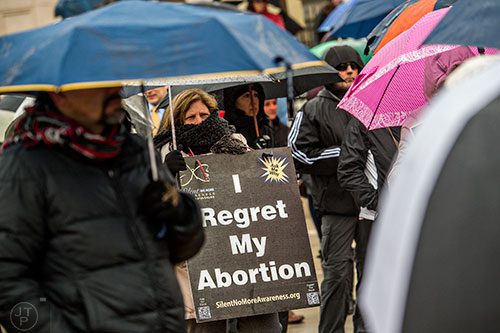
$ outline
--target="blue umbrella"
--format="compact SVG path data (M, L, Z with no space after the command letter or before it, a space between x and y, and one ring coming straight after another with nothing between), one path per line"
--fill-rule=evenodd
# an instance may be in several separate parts
M498 36L500 29L500 0L489 0L467 1L462 0L456 2L452 8L424 42L424 44L443 44L460 45L490 47L500 49L500 40Z
M263 16L175 3L162 3L143 1L121 1L114 4L88 12L46 27L0 38L0 92L27 91L60 91L121 85L125 83L141 83L145 80L161 79L162 84L178 84L190 80L232 80L253 75L272 74L284 71L284 67L277 68L274 58L281 56L296 69L317 66L329 67L312 54L290 34L276 26Z
M357 39L367 36L378 23L392 10L405 1L406 0L352 0L346 5L350 7L339 19L336 19L330 27L330 36L341 37L351 37ZM337 15L335 12L339 6L328 16ZM329 18L327 16L326 22Z
M351 1L346 1L339 4L326 18L321 24L318 29L318 32L328 32L332 30L342 19L351 9L352 7L358 0L349 0Z

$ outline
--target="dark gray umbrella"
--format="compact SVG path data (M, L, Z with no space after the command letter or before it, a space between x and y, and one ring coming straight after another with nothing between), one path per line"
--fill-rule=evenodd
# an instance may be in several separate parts
M500 0L484 0L468 1L462 0L456 2L448 13L424 42L424 44L445 44L475 46L490 47L500 49L500 38L497 37L500 30Z
M249 77L243 80L226 80L222 82L213 82L197 84L194 80L192 84L174 85L172 88L173 97L180 92L186 89L193 88L198 88L210 92L221 90L227 88L254 82L258 82L263 86L266 98L287 97L287 86L286 73L267 75ZM303 68L293 70L293 90L295 96L299 95L312 89L323 85L340 81L337 70L329 66L311 66L313 67ZM124 88L123 97L126 98L139 93L140 88L135 86L128 86ZM166 85L158 81L154 84L150 84L146 83L146 90Z
M497 285L500 277L500 185L500 156L497 152L500 141L500 70L499 61L485 71L440 94L426 113L423 123L401 165L400 173L384 199L381 215L373 234L367 260L367 267L360 298L362 308L372 332L497 332L500 324L500 289Z
M219 105L222 106L223 102L218 93L227 88L257 82L261 84L267 99L282 97L287 97L287 84L286 73L282 73L273 75L251 76L244 80L231 82L231 80L226 80L222 82L213 81L209 83L197 84L195 80L191 84L172 86L172 98L185 89L194 88L198 88L216 95ZM340 77L337 75L338 71L331 67L314 66L312 67L297 69L293 71L293 95L296 96L315 88L323 85L340 81ZM145 118L143 110L145 106L142 96L136 95L140 93L140 87L134 86L125 86L121 95L124 99L123 106L130 116L131 121L138 133L142 134L146 131L147 126L151 126L151 121ZM155 85L146 83L146 90L166 85L156 81Z

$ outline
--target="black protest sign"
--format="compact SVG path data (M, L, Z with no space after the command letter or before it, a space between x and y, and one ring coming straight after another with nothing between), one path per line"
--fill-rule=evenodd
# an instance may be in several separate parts
M198 200L202 209L207 240L202 250L188 262L189 274L197 321L208 321L268 313L319 305L319 293L309 241L292 158L288 147L250 152L243 155L230 155L220 154L185 158L188 170L181 173L180 181L183 191L193 194Z

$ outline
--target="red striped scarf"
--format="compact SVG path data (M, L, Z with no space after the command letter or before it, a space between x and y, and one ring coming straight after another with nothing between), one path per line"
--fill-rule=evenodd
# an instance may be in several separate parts
M125 138L123 126L119 125L110 126L105 129L104 134L95 134L88 131L80 124L58 112L52 111L42 111L33 107L26 109L26 113L17 123L13 135L6 140L1 148L1 153L11 146L19 143L29 147L39 145L67 147L81 155L94 160L107 159L115 157L120 153L123 142Z

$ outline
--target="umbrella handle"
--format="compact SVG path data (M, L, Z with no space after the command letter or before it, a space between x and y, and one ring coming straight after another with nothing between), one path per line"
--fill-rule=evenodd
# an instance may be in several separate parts
M151 126L146 126L146 135L148 151L151 169L151 173L152 181L155 182L159 179L158 173L158 169L154 146L153 142L152 131ZM144 111L145 115L145 119L149 119L152 124L152 120L150 112L145 93L144 85L145 84L141 83L141 92L142 92L145 104Z
M287 109L288 119L290 122L293 121L294 115L294 99L293 76L293 70L290 63L287 61L282 57L279 56L275 58L275 63L278 65L282 63L284 64L286 69L287 89Z
M259 124L258 126L257 115L259 111L259 110L256 111L253 106L254 104L254 100L252 92L253 87L251 86L253 85L248 85L248 89L250 101L251 108L254 122L254 127L256 132L256 136L257 138L260 137Z
M176 150L177 150L176 134L175 129L174 122L174 118L172 102L172 95L171 90L172 86L170 85L168 86L169 104L169 115L171 124L172 138L173 149Z

